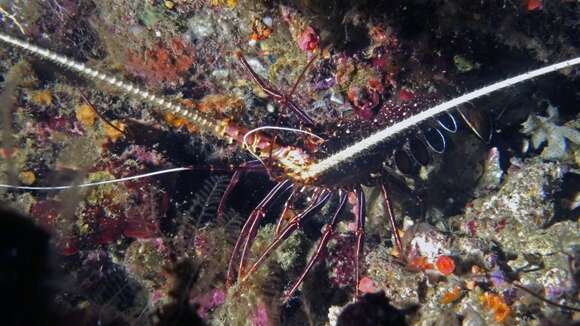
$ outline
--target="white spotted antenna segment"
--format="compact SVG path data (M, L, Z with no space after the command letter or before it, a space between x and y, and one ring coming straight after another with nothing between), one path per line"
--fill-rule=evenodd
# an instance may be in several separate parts
M0 32L0 41L7 43L17 48L24 50L45 60L53 62L82 75L91 80L98 81L105 83L128 95L157 106L160 110L168 112L185 118L202 130L208 130L213 131L217 130L218 124L217 122L195 111L187 110L179 104L170 101L152 93L142 89L128 82L119 79L86 66L82 63L73 60L46 49L42 48L30 43L13 37Z
M467 102L525 81L553 72L580 64L580 57L576 57L565 61L547 66L518 75L465 94L411 116L399 122L385 128L371 135L352 145L347 147L332 155L312 165L301 174L304 179L315 178L325 172L353 159L356 156L364 152L402 132L417 125L426 120Z
M312 180L343 163L347 162L366 151L402 132L416 126L420 123L467 102L517 84L543 75L580 64L580 56L568 60L530 71L484 87L460 96L416 114L383 129L357 142L322 160L311 165L302 167L298 173L303 180ZM202 129L213 131L219 135L220 125L215 121L197 112L186 110L180 105L141 89L132 84L100 72L68 58L5 34L0 33L0 40L13 46L27 51L44 59L54 62L79 73L93 80L101 81L114 87L127 94L132 95L142 100L158 106L163 110L184 117Z

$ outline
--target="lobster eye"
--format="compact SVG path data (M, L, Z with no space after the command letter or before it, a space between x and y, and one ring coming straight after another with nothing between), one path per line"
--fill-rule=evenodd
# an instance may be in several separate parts
M429 153L426 146L425 146L424 142L415 137L412 137L409 142L410 152L412 156L418 163L422 165L426 165L429 163L430 159Z
M458 124L455 116L448 112L445 112L445 113L438 117L436 119L439 125L445 130L451 133L453 133L457 132L458 128Z
M402 149L398 150L397 150L394 156L395 165L400 172L404 174L414 174L417 170L415 165L413 161L406 151Z
M444 135L439 129L430 127L423 131L424 137L427 144L434 152L439 153L443 153L447 147L447 141Z

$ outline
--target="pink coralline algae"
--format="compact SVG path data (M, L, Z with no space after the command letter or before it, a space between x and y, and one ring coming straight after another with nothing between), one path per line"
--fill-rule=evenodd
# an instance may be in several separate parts
M43 200L35 203L31 206L30 215L36 218L36 219L41 226L48 231L54 233L59 230L59 214L64 206L63 203L56 200ZM73 235L61 230L58 238L56 244L62 254L66 256L74 254L78 252L78 240Z
M375 117L378 112L380 101L380 97L378 92L367 87L361 88L357 87L353 87L348 91L347 95L349 100L352 105L357 116L365 120L369 120Z
M379 291L380 289L375 285L374 281L370 278L365 276L360 279L359 284L359 290L364 293L374 293Z
M224 291L219 289L214 289L200 296L193 299L193 302L198 305L197 312L199 316L205 319L208 317L208 313L212 310L224 304L226 295Z
M298 45L301 50L309 52L312 52L318 49L320 39L318 34L312 26L307 26L298 37Z
M251 322L252 322L251 326L269 326L270 324L268 316L268 312L265 306L260 304L254 313Z
M126 183L125 202L120 202L114 199L116 192L109 193L105 190L100 191L99 195L91 194L93 203L88 202L77 211L78 217L68 217L62 212L67 203L60 200L51 199L38 201L31 206L30 213L44 228L57 234L57 244L62 254L69 255L77 253L81 249L89 249L101 245L108 245L119 239L126 237L140 239L146 239L155 237L159 235L159 227L158 222L160 217L164 216L168 206L168 198L154 186L144 181L139 180Z
M62 205L61 203L55 200L45 200L43 201L39 201L32 205L30 212L31 215L37 218L37 219L42 226L50 230L54 227L60 211L61 211Z
M343 287L353 285L354 279L354 237L350 235L339 235L335 237L335 243L333 248L329 250L328 255L326 258L326 262L330 271L330 282L336 286Z

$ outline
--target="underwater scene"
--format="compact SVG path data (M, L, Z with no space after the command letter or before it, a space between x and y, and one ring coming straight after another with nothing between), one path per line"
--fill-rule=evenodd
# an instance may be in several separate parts
M334 326L399 325L572 325L580 323L580 0L359 0L0 0L0 325L330 325Z

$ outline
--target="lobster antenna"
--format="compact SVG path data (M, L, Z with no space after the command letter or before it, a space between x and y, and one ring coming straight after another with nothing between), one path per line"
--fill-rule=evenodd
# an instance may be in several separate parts
M42 48L27 42L0 32L0 41L7 43L15 47L26 51L42 59L56 63L85 77L90 80L102 82L118 90L127 95L151 104L158 107L162 111L168 112L182 117L186 119L202 130L209 130L219 136L224 126L198 112L186 109L182 106L169 100L140 88L133 84L119 79L86 66L85 64L72 60L47 49Z
M365 151L406 130L415 126L419 123L467 102L514 85L549 73L580 64L580 57L576 57L565 61L547 66L518 75L490 85L460 96L426 110L387 127L336 153L316 163L305 169L301 176L306 179L315 178L325 172L349 160Z
M14 189L18 190L41 191L50 191L63 190L75 188L85 188L98 186L102 185L118 183L145 178L157 175L186 171L192 170L194 168L186 166L187 167L183 167L171 168L137 175L119 178L117 179L100 181L96 182L86 183L75 185L51 186L23 186L4 184L0 184L0 188Z

